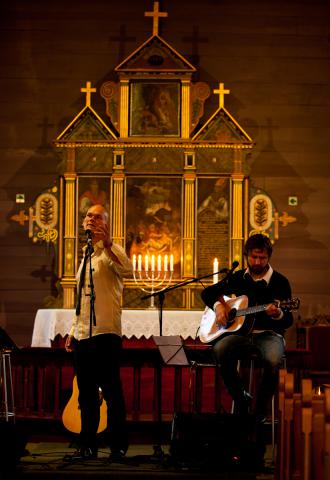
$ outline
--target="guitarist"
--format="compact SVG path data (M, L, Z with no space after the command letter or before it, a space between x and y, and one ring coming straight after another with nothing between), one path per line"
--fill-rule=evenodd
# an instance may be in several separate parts
M121 329L121 310L120 301L123 288L123 278L132 275L132 265L123 248L113 243L109 233L108 214L103 205L93 205L88 210L82 224L87 236L89 237L82 261L77 274L78 290L78 298L75 317L65 347L68 352L74 351L75 364L79 394L78 398L81 414L81 428L78 451L65 457L65 462L97 458L97 433L100 417L99 389L101 387L103 396L107 404L107 434L111 452L110 459L114 461L125 455L128 445L125 404L120 377ZM91 308L91 289L90 262L92 267L95 296L95 309ZM91 322L90 311L95 312L95 321Z
M260 422L265 422L268 409L268 404L274 393L278 382L278 370L281 364L285 349L284 331L293 324L293 317L291 312L281 310L273 301L278 300L287 300L291 298L291 288L287 278L272 268L269 262L272 254L272 245L269 238L262 234L254 234L247 241L244 247L244 255L246 259L247 267L228 276L225 280L206 288L202 293L202 298L205 304L215 312L217 323L221 326L228 326L228 309L223 298L224 295L247 296L249 300L249 306L266 304L265 310L252 316L247 316L244 323L250 323L250 331L246 336L239 332L223 336L214 342L213 349L215 359L220 369L226 387L234 400L237 411L242 414L247 414L251 405L252 396L244 389L237 368L237 360L254 352L258 353L263 362L263 373L256 396L256 419Z

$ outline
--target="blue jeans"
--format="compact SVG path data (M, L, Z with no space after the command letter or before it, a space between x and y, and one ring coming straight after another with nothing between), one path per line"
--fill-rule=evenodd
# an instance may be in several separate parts
M262 377L258 388L256 402L256 414L266 414L269 401L273 395L276 389L278 381L278 370L282 363L285 350L285 345L284 338L280 335L272 331L267 331L259 333L253 333L247 336L243 336L232 334L219 339L213 346L213 351L216 362L219 366L226 387L233 398L238 401L244 396L244 388L239 374L237 370L237 361L248 357L252 354L257 354L262 361L263 371Z

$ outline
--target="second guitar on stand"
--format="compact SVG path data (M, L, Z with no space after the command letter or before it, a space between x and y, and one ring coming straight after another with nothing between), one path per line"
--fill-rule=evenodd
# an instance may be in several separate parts
M81 430L81 414L78 400L79 394L76 375L74 376L73 383L73 389L72 394L67 404L64 409L62 416L63 425L64 425L66 429L73 433L79 434ZM100 390L100 420L97 434L105 430L107 426L107 405Z

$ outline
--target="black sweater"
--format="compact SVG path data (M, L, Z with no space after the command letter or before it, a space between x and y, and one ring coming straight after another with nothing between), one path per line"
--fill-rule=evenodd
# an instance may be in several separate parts
M236 272L226 280L213 285L202 291L201 296L205 304L212 309L214 304L223 295L229 296L233 294L236 296L246 295L249 300L249 306L261 305L271 303L275 300L287 300L291 299L291 288L288 279L278 272L274 271L268 284L264 281L254 281L249 274L244 275L245 269ZM255 314L254 330L270 330L283 335L285 330L291 326L293 322L292 312L285 311L283 316L280 320L273 319L264 312Z

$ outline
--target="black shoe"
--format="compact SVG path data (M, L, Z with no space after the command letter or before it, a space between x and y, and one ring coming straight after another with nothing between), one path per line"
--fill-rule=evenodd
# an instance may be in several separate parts
M97 458L97 449L94 449L86 447L82 447L82 448L77 449L74 453L65 455L63 459L66 462L74 462L88 460Z
M256 423L260 425L263 424L267 423L267 415L263 413L258 413L255 415Z
M108 461L111 463L120 463L122 462L124 458L126 453L124 450L118 449L112 449L112 450L109 456Z
M246 415L249 413L253 398L247 391L243 390L243 392L238 396L234 398L234 403L235 409L234 407L235 413L237 413L242 415Z

